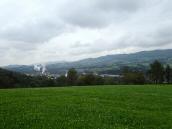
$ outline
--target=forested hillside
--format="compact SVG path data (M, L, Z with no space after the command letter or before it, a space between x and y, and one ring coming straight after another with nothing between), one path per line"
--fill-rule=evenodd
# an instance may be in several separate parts
M126 66L130 67L134 69L138 69L144 71L146 71L148 68L150 63L151 63L155 60L159 60L161 63L166 64L172 64L172 49L168 49L170 50L162 50L148 51L144 51L131 54L125 54L109 55L97 58L91 58L78 61L74 62L51 63L47 63L46 68L47 72L48 72L51 74L62 74L66 73L67 70L71 68L75 68L76 70L80 72L84 72L88 71L102 73L109 73L118 74L121 72L121 68L125 67ZM22 73L35 74L36 72L34 69L34 65L27 66L21 65L23 66L17 65L13 66L8 66L3 68L5 68L14 71L20 72Z
M25 87L25 88L28 87L42 87L50 85L53 86L54 83L53 83L51 79L49 79L46 77L40 76L34 77L28 76L24 74L19 73L6 70L0 68L0 88L10 88Z

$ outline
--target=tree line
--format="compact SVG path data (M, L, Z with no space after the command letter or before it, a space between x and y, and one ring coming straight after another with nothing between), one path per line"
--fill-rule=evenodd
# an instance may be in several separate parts
M168 84L172 83L172 69L169 64L165 66L157 60L150 64L150 67L148 71L144 72L137 70L132 70L128 67L124 67L120 76L118 77L103 76L92 74L94 73L81 74L77 72L74 68L69 69L68 73L67 71L67 76L63 75L57 78L51 78L44 76L38 76L32 77L34 76L28 76L24 74L19 73L6 70L2 69L0 69L0 88L6 88L27 87L41 87L70 86L78 86L99 85L105 85L126 84L157 84L168 83Z

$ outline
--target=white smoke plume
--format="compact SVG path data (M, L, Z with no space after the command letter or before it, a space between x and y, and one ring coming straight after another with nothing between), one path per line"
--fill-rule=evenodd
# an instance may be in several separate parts
M41 69L40 65L34 65L34 70L38 72L42 71L41 70Z
M42 74L43 74L47 71L46 66L47 65L42 65Z
M34 69L36 72L40 72L41 74L45 74L46 70L47 72L46 65L42 64L36 64L35 66L34 64Z

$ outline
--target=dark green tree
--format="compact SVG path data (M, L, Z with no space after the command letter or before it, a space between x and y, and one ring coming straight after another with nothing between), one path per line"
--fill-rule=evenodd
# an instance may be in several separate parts
M120 80L113 77L104 77L104 84L107 85L113 85L121 83L117 80Z
M123 74L123 78L122 79L124 84L145 84L145 78L143 73L139 72L128 72Z
M169 84L171 81L171 80L172 72L171 74L172 70L171 67L168 65L167 64L165 71L165 78L167 83Z
M91 74L82 75L78 77L77 84L80 85L84 86L85 84L85 86L90 85L99 85L104 84L103 78L99 76L94 75L90 73Z
M95 76L95 84L98 85L104 85L104 78L100 76Z
M150 67L149 76L152 82L156 84L161 83L163 83L164 79L164 68L162 64L158 61L157 60L155 61L151 64L150 63Z
M95 83L95 76L92 74L87 74L86 73L85 78L84 82L85 80L85 85L94 85Z
M56 81L58 82L56 82L58 86L66 86L67 84L67 78L63 75L59 77L58 77Z
M82 86L86 85L85 84L85 75L80 75L77 80L77 85Z
M72 86L75 85L76 85L77 79L78 77L77 72L73 67L71 70L70 68L67 74L67 84Z

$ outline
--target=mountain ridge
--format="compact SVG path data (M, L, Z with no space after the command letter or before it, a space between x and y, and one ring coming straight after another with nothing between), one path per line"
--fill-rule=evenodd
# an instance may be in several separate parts
M83 59L78 61L68 62L57 62L45 63L46 65L47 72L49 72L51 74L64 74L67 70L71 68L75 68L80 72L90 71L95 72L99 72L111 70L115 70L117 71L121 69L121 67L127 66L131 67L135 67L146 68L150 65L149 64L155 60L160 60L162 63L167 64L172 64L172 49L165 49L161 50L143 51L127 54L118 54L102 56L97 58L91 58ZM37 73L38 72L34 70L34 65L15 65L13 68L11 64L11 67L7 66L3 68L5 68L9 70L20 72L22 73L33 74Z

